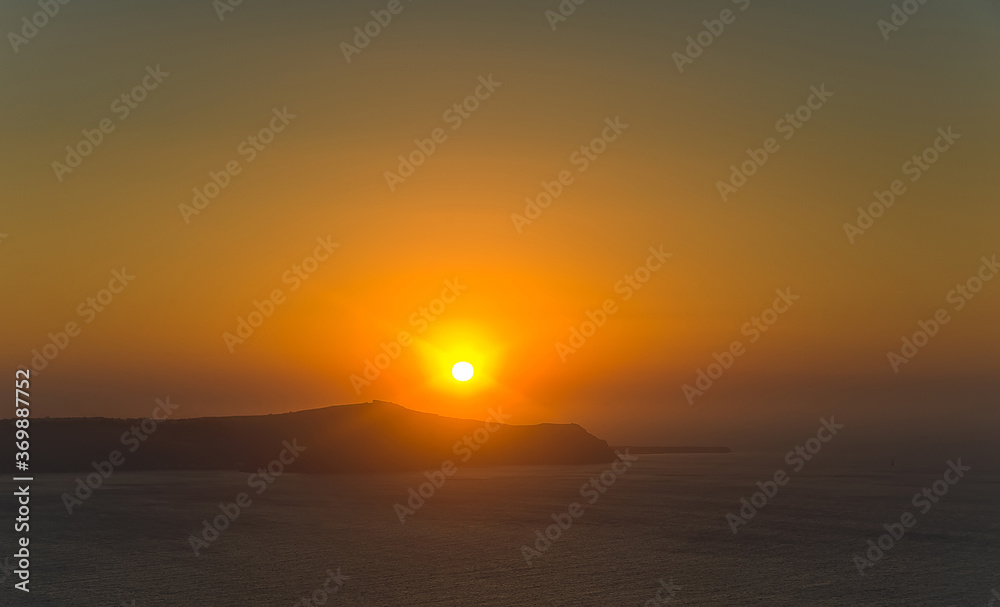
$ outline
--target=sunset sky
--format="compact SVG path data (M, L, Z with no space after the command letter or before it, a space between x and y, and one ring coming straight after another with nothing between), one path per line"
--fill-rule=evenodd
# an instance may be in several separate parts
M864 433L888 426L932 440L943 429L996 427L1000 381L1000 275L960 306L954 293L1000 252L1000 209L996 202L996 142L1000 140L1000 6L986 0L926 3L886 39L877 22L891 19L893 3L855 0L803 7L793 2L586 2L553 28L547 15L559 2L403 1L387 25L356 54L344 49L388 2L244 2L220 17L210 0L159 2L101 1L64 4L30 39L0 53L4 137L0 261L4 287L1 362L11 375L74 321L80 330L32 381L35 416L148 416L156 397L170 396L185 417L271 413L378 399L441 415L483 419L488 408L502 405L513 423L574 422L613 444L752 444L786 425L814 426L817 416L837 412ZM887 357L943 307L951 319L896 373ZM682 389L737 340L746 350L691 406ZM844 227L898 179L906 191L862 234L850 237ZM718 185L771 138L778 150L725 201ZM700 55L678 66L677 54L726 9L735 17ZM778 289L798 297L756 341L742 327L774 304ZM605 304L616 309L574 354L556 347ZM3 32L19 32L39 5L17 0L0 7ZM274 309L242 344L225 338L265 300ZM351 385L384 346L399 355L368 385ZM100 311L88 303L123 270L131 278ZM409 177L386 176L419 146L432 151ZM213 175L226 186L195 214L190 209ZM67 150L87 138L101 141L68 172ZM474 380L458 384L449 373L458 360L475 365ZM562 191L539 213L525 208L546 189ZM789 130L786 115L809 103L809 118ZM646 283L632 289L625 278L641 267ZM911 161L937 142L933 163ZM401 331L413 341L394 350Z

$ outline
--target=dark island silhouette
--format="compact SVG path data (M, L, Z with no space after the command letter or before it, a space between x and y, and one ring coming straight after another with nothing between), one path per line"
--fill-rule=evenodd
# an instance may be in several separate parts
M616 457L612 448L576 424L511 425L446 417L414 411L393 403L378 401L267 415L158 420L154 431L140 441L131 428L141 428L142 419L97 418L48 418L31 420L31 472L69 472L93 470L92 462L105 462L114 450L124 458L123 470L255 470L276 458L287 440L305 448L293 466L296 472L333 473L359 473L421 470L440 467L444 460L451 460L464 466L486 466L531 464L569 465L612 462ZM5 441L0 449L9 461L13 460L12 441ZM14 433L13 420L0 421L7 435Z

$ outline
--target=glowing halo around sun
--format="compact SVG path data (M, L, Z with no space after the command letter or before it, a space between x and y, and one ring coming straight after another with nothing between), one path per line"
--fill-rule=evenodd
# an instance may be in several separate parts
M462 361L455 364L452 368L452 375L457 381L464 382L470 380L474 374L474 368L470 363Z

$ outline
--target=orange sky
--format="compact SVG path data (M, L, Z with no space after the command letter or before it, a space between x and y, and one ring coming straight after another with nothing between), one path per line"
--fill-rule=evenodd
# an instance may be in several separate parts
M80 328L34 381L38 415L146 415L155 397L170 395L186 416L262 413L379 399L445 415L481 418L489 406L504 404L516 423L575 422L614 442L727 441L742 428L761 434L839 406L883 422L907 412L907 423L931 429L957 405L967 420L996 420L1000 280L989 282L960 311L948 294L1000 249L993 185L1000 13L987 2L928 4L886 42L876 25L891 9L860 2L803 10L759 4L586 3L553 31L538 3L410 3L348 64L340 46L371 18L368 4L241 5L221 22L207 1L166 5L70 4L23 47L4 54L4 193L0 223L0 268L5 284L2 366L24 365L72 321ZM886 356L943 307L951 320L896 374ZM691 407L682 389L736 340L746 351ZM674 56L727 6L737 19L681 73ZM906 192L852 244L843 227L899 179ZM773 305L780 288L800 297L754 342L744 325ZM369 385L351 381L402 332L412 340ZM724 201L718 184L763 147L768 160ZM606 304L604 323L572 354L556 347ZM274 308L242 343L224 338L264 300ZM913 161L949 127L960 136L919 171ZM53 167L87 136L101 142L70 171ZM106 304L89 305L122 269L136 277ZM472 361L478 374L465 385L449 379L452 363ZM35 5L18 2L0 10L9 30ZM798 128L785 115L813 104ZM196 203L214 175L218 196ZM412 155L421 163L410 171L398 158ZM813 94L822 87L833 94L821 103Z

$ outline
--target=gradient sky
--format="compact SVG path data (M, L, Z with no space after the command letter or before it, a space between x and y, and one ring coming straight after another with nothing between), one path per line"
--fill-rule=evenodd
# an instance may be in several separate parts
M12 372L72 321L82 329L33 382L35 416L146 416L157 397L169 395L184 416L268 413L379 399L442 415L483 418L488 407L502 404L514 423L575 422L615 444L753 443L835 412L876 440L888 428L934 441L947 429L996 429L1000 362L1000 279L989 283L959 312L945 297L1000 249L995 178L1000 125L1000 7L988 1L928 2L885 41L876 22L892 15L891 2L749 2L617 2L589 0L553 30L544 14L559 2L403 1L403 10L348 64L341 49L385 2L245 1L221 21L209 0L168 2L70 2L26 43L0 53L5 82L0 98L4 128L0 266L5 287L1 364ZM747 352L691 407L681 389L736 339ZM941 307L952 320L896 374L886 356ZM899 178L907 192L852 245L842 226ZM620 307L579 351L562 361L555 346L609 297ZM716 186L770 136L781 148L725 203ZM60 183L51 164L106 117L116 128ZM440 127L447 137L409 179L390 192L384 173ZM285 302L231 354L222 336L279 287ZM737 15L718 38L680 74L673 56L726 8ZM740 328L787 287L801 298L753 345ZM402 331L416 340L358 395L350 379ZM574 180L541 216L518 232L511 218L563 170ZM232 160L242 169L216 199L186 223L179 208ZM949 126L962 137L914 183L901 168ZM123 267L136 278L89 324L77 309ZM628 302L614 286L659 247L673 255ZM250 162L236 148L284 107L296 117ZM570 156L617 117L628 126L583 172ZM789 140L774 129L823 84L833 95ZM321 236L340 245L296 290L281 277L315 250ZM111 104L157 66L169 74L123 119ZM455 279L467 287L425 330L409 320ZM491 75L500 85L455 129L445 113ZM3 32L18 31L38 5L17 0L0 7ZM458 359L476 365L476 379L460 386L448 377Z

